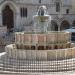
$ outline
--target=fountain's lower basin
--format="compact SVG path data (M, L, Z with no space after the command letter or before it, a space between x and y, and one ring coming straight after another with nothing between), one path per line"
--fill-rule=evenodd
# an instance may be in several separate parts
M34 50L29 50L21 49L17 49L15 44L13 44L6 46L6 48L5 49L8 56L8 57L13 58L23 59L32 60L55 60L59 59L57 60L61 59L65 59L74 58L75 56L75 47L62 49L58 49L48 50L36 50L38 49Z

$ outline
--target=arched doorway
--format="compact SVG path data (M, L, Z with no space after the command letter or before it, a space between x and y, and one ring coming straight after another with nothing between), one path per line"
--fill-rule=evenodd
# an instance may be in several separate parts
M3 25L8 27L6 28L10 31L14 26L14 14L10 7L7 5L6 5L4 9L2 11L2 17Z
M56 22L52 20L51 23L51 30L54 31L58 31L58 26Z
M60 28L62 30L69 29L70 27L70 25L68 21L64 20L65 21L62 21Z
M75 27L75 21L73 21L72 26L73 27Z

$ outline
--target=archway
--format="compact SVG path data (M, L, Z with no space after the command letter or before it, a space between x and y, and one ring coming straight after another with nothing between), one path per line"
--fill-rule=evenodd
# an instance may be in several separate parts
M70 25L68 21L64 20L65 21L62 21L60 28L62 30L69 29L70 27Z
M56 22L52 20L51 23L51 30L54 31L58 31L58 26Z
M10 31L14 26L14 14L9 5L6 5L4 9L2 11L2 21L4 26L7 26L7 29Z
M73 27L75 27L75 21L73 21L72 26Z

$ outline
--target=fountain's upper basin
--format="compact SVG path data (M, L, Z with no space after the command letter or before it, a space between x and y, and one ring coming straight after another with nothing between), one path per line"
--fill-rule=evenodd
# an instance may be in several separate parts
M63 48L67 48L68 45L70 45L70 40L71 36L69 32L54 32L40 33L35 33L37 34L30 32L31 33L20 32L16 32L15 35L15 44L21 46L19 47L27 45L26 46L28 45L29 46L37 46L35 45L40 46L49 46L50 48L50 46L55 48L57 45L57 48L61 48L61 47Z
M35 15L34 18L35 20L36 18L38 22L38 20L41 22L45 22L45 21L50 19L50 15L46 15L42 16Z

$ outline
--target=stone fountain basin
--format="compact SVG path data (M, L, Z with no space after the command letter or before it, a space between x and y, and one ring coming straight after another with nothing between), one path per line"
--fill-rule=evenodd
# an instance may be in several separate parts
M65 59L74 58L75 56L75 47L62 49L46 50L29 50L21 49L17 49L16 45L14 44L13 44L6 46L5 49L7 56L11 58L15 58L19 59L17 58L21 59L34 60L58 60L56 59L61 60L59 59L63 60ZM71 45L74 46L74 44Z
M34 19L36 19L40 21L40 22L44 22L50 18L50 16L49 15L41 16L36 15L35 17L34 15Z
M67 44L65 43L72 41L70 40L71 36L69 32L51 32L53 31L46 33L36 33L36 34L32 32L32 33L18 32L15 33L15 44L29 44L27 43L32 44L36 44L34 43L41 44L41 43L45 44L48 43L46 44L50 44L54 43L52 44L62 43Z

